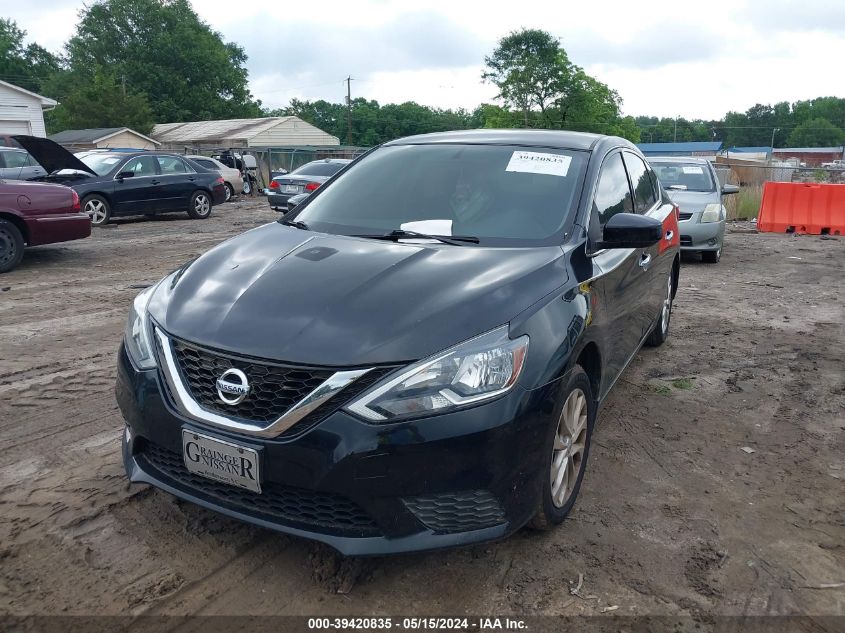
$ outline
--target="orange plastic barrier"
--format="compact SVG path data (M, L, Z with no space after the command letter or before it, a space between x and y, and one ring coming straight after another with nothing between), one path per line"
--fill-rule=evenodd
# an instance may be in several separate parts
M830 184L765 182L757 226L758 231L767 232L845 235L845 184Z

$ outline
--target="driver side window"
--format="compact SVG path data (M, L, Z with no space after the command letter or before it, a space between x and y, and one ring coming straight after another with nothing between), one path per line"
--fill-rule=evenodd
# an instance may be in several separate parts
M624 164L620 153L615 153L606 159L602 167L597 186L593 204L593 212L598 222L598 226L602 229L610 218L619 213L632 213L634 209L633 200Z

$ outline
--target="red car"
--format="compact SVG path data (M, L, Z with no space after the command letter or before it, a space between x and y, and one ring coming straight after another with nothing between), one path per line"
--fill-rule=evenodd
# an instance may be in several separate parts
M81 210L79 197L73 189L62 185L20 181L10 181L0 180L0 274L12 269L22 260L24 247L67 241L88 237L91 232L91 224L89 216Z

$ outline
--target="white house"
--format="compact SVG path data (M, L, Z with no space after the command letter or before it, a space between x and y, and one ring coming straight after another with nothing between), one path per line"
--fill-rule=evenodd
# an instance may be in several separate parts
M103 128L76 130L67 130L51 135L49 139L55 141L71 151L112 148L131 148L149 150L157 149L159 142L127 127L115 127L111 128Z
M186 147L195 148L224 148L312 146L339 146L339 139L295 116L259 118L156 124L150 135L162 144L162 148L181 149Z
M34 93L15 85L0 80L0 135L21 134L45 137L46 133L43 112L54 108L58 103L54 100Z

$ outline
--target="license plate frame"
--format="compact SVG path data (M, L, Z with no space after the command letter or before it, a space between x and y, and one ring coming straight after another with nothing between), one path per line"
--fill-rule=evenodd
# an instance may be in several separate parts
M191 473L238 488L261 494L261 453L259 449L225 440L183 427L182 432L182 456L185 467Z
M283 186L283 193L287 193L294 194L300 193L300 189L301 189L299 185L292 185L288 184Z

